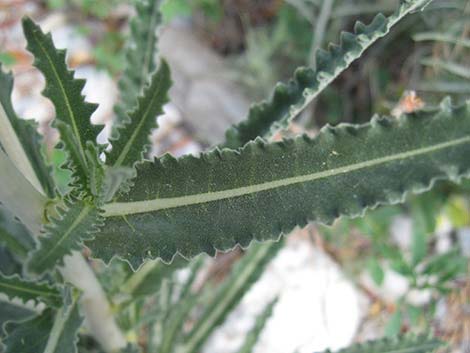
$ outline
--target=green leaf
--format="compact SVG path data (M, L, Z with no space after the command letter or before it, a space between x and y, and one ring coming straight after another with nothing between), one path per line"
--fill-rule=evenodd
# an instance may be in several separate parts
M70 128L70 136L63 136L66 148L70 152L74 154L78 153L81 157L82 162L86 163L85 151L88 142L95 144L97 136L101 129L101 127L91 124L90 117L96 108L96 104L86 103L81 93L85 83L83 79L74 79L74 72L67 69L64 50L57 50L54 45L50 34L44 34L39 27L30 18L23 18L23 29L28 43L27 48L35 56L34 65L44 74L46 81L46 87L42 94L51 100L55 107L56 113L56 120L61 122ZM74 158L73 159L77 174L81 178L85 179L87 169ZM57 127L63 130L63 126L59 125Z
M401 2L400 6L393 15L388 18L379 13L368 26L358 21L354 28L354 33L345 32L341 33L341 41L339 46L330 44L328 51L320 50L316 51L316 70L309 68L298 68L293 77L287 84L278 83L270 99L252 106L248 114L247 119L229 129L226 135L225 147L237 148L259 136L267 138L271 136L280 129L286 128L291 120L293 119L336 78L378 40L388 34L392 27L409 14L418 10L430 2L427 0L407 0Z
M137 0L135 3L136 15L132 19L130 23L130 37L125 50L126 64L125 70L118 83L120 98L120 102L115 105L116 119L111 136L116 136L116 131L121 125L131 122L127 112L135 110L137 103L137 97L141 95L149 80L149 74L155 70L155 56L157 48L157 29L161 23L161 15L159 10L161 2L160 0Z
M13 75L10 73L4 73L0 64L0 141L7 154L20 171L37 190L53 199L55 193L53 180L51 176L51 171L44 161L44 157L41 152L42 149L41 138L37 131L35 126L29 121L19 119L14 110L12 105L11 98L13 87Z
M142 159L147 147L149 144L149 136L151 129L157 127L156 117L163 113L163 107L168 101L168 92L171 86L170 70L166 61L162 60L158 70L152 76L150 84L144 91L143 96L139 98L137 107L130 115L130 121L117 129L117 134L110 138L112 145L112 150L107 153L107 164L117 167L124 166L131 166Z
M28 251L34 248L35 243L29 230L0 203L0 245L6 245L8 249L21 258L25 258Z
M267 322L272 315L273 309L278 302L278 298L276 298L270 302L258 316L256 319L254 327L248 332L244 342L238 353L252 353L255 346L258 341L261 334Z
M37 304L42 301L55 306L60 305L62 301L60 292L56 288L52 287L45 283L27 281L16 275L14 276L5 276L0 273L0 292L5 294L10 299L18 298L25 303L31 300Z
M2 299L0 299L0 338L4 337L5 334L4 327L8 322L20 322L31 318L36 315L36 312L30 308L28 308L19 304L10 302Z
M406 335L393 338L387 338L359 344L355 344L347 348L335 352L337 353L412 353L431 353L444 346L443 342L437 339L423 335L417 336ZM332 351L328 350L324 353L329 353Z
M7 324L8 335L4 342L6 346L6 353L77 353L78 329L81 327L82 319L79 312L77 295L70 301L66 301L63 307L56 311L48 308L35 318L16 324Z
M145 258L160 257L168 262L177 252L188 258L203 252L214 255L216 249L227 250L238 244L246 248L252 239L262 240L273 239L289 232L296 226L303 226L312 221L329 224L341 215L360 216L367 209L382 205L403 202L406 194L423 192L433 186L436 181L447 179L458 180L470 172L470 104L454 108L446 100L440 109L418 112L398 118L375 117L370 123L359 125L342 124L336 127L325 126L315 139L303 136L281 142L269 143L259 140L248 144L238 151L216 149L198 156L185 156L179 159L166 155L154 161L138 164L135 184L130 192L117 198L116 202L104 205L105 227L89 245L96 256L108 261L116 254L138 267Z
M190 333L189 336L181 350L182 353L197 353L209 336L225 319L232 310L241 300L251 287L260 277L266 267L282 247L284 242L281 241L264 244L258 243L251 246L241 260L237 262L229 277L226 278L223 283L217 290L213 299L201 314L196 326Z
M63 259L65 255L71 254L73 250L81 250L83 240L89 240L93 239L94 234L102 223L102 218L99 211L94 203L87 199L82 200L71 197L64 201L64 209L58 209L58 219L52 219L50 223L45 226L45 233L38 238L38 248L30 254L26 267L29 272L34 274L41 275L63 264Z

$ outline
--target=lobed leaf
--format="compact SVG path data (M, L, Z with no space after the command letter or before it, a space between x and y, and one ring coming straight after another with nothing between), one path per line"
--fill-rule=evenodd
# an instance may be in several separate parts
M370 123L361 125L341 124L336 127L327 126L314 138L303 136L281 142L267 143L260 139L245 146L240 151L215 149L198 157L187 156L177 159L169 155L137 165L137 176L130 192L117 198L115 202L104 205L105 226L92 242L88 242L95 256L108 261L115 255L127 259L136 268L146 258L161 258L168 262L177 252L189 258L203 252L214 255L216 250L227 250L238 244L245 247L253 240L277 239L280 235L288 233L296 226L304 226L309 220L329 224L341 215L360 216L365 210L379 205L403 202L406 194L427 191L437 180L450 179L457 180L470 174L470 103L453 108L448 100L438 109L417 112L397 118L374 117Z
M46 80L46 87L42 94L51 100L56 110L56 121L62 122L56 126L63 132L67 127L68 133L62 136L66 148L71 155L74 166L73 170L76 177L83 181L82 184L87 184L87 168L85 152L88 141L95 145L97 136L102 127L91 124L90 118L96 108L95 104L87 103L81 93L85 83L83 79L74 79L74 72L67 69L65 57L65 50L57 50L54 46L51 35L43 33L40 28L30 18L23 18L23 30L28 43L27 48L34 56L34 64L43 74Z
M316 69L302 67L296 70L294 77L286 84L278 83L270 99L254 105L250 109L247 118L227 131L224 147L237 148L259 136L268 138L280 129L286 128L291 120L295 118L299 113L354 61L360 57L364 52L379 39L383 37L400 21L409 14L422 8L430 2L430 0L404 0L400 5L396 12L388 18L381 14L377 15L368 26L358 21L354 28L354 33L342 32L340 45L330 44L328 51L320 49L316 52Z
M56 288L52 287L45 283L28 281L25 280L16 275L12 276L5 276L0 273L0 292L5 294L10 299L18 298L25 303L31 300L37 304L42 301L54 306L60 305L62 301L60 292Z
M14 161L19 170L38 191L45 193L48 197L53 198L55 194L55 188L50 169L46 164L43 156L41 152L42 149L41 138L37 131L36 127L29 121L19 119L14 110L11 100L11 96L13 88L13 74L4 72L0 63L0 124L2 127L0 130L0 141L5 151L12 161Z
M71 254L73 250L81 250L83 240L91 240L102 222L102 218L100 213L95 204L88 199L82 200L70 197L64 201L64 209L58 211L58 218L52 220L45 228L44 234L38 238L38 247L29 256L26 266L28 272L40 275L55 268L56 266L63 265L64 256Z
M158 70L152 76L150 84L144 91L143 96L139 98L137 107L133 112L129 114L130 122L125 123L116 130L116 135L110 138L112 145L112 150L107 153L107 164L117 167L125 166L132 167L134 163L141 160L149 143L149 137L150 131L158 126L156 122L156 117L163 113L163 107L168 101L168 92L171 86L170 70L166 61L162 60Z

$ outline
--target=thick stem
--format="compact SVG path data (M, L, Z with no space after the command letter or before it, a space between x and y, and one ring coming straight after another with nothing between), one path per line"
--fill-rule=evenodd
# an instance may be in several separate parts
M72 255L68 256L64 259L64 266L60 270L64 278L82 291L81 304L83 313L85 317L85 323L89 328L93 336L101 345L106 352L114 352L118 351L126 346L126 341L123 334L115 322L110 305L104 292L93 271L82 255L78 252L74 252Z

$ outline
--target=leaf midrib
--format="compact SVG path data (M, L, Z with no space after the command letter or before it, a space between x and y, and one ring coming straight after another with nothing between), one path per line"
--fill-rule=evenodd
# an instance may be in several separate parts
M121 153L115 163L113 167L117 167L121 166L128 154L137 136L140 132L144 123L147 121L148 115L152 108L156 100L160 93L163 80L160 80L153 94L149 104L148 103L146 109L136 128L127 142L124 147ZM127 127L133 123L131 123L125 127Z
M301 183L308 182L351 172L403 159L411 158L467 143L470 143L470 136L466 136L461 138L429 146L411 150L344 166L328 170L297 176L246 186L214 192L209 192L170 198L160 198L149 200L129 202L121 202L111 203L104 206L104 216L109 217L151 212L155 211L216 201L237 197Z

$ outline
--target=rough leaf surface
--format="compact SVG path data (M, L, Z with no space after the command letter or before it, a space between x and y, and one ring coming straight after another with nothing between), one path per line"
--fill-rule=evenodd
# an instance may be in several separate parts
M88 243L96 256L108 261L116 254L138 267L145 258L162 258L169 261L177 252L189 258L203 252L214 255L216 249L227 250L238 244L246 246L253 240L277 239L280 234L288 233L296 226L303 226L309 221L330 223L341 215L360 216L367 209L378 205L402 202L408 192L422 192L429 189L439 179L457 179L470 173L470 104L452 108L449 101L444 101L440 109L416 112L399 118L376 117L369 123L361 125L342 124L336 127L325 126L315 138L304 136L282 142L270 143L260 140L248 144L239 151L215 149L198 157L188 156L176 159L169 155L137 165L137 176L130 192L104 206L105 225L94 241Z

